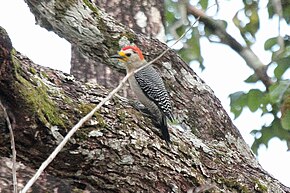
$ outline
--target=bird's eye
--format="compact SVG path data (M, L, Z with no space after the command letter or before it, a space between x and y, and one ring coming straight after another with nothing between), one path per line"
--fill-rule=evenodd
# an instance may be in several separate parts
M131 56L131 53L126 53L125 55L129 57Z

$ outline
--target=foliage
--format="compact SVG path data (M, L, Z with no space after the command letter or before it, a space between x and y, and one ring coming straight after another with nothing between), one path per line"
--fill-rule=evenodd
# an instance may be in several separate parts
M166 0L165 3L167 10L165 14L166 20L167 29L170 29L175 28L170 32L169 30L168 37L168 41L175 39L179 39L177 38L182 35L188 28L191 25L189 21L193 22L196 20L192 17L189 17L192 19L189 19L186 15L186 4L182 3L178 3L174 1ZM195 61L199 63L199 64L202 69L204 68L203 63L203 58L201 54L200 45L200 40L201 34L198 28L193 28L190 35L188 35L184 38L185 40L184 42L183 40L184 46L180 49L178 51L179 55L188 63L192 62L190 61ZM207 0L206 1L202 1L205 7L206 5L207 7Z
M253 89L246 91L238 91L230 95L231 104L231 111L237 119L240 115L246 107L252 112L261 112L261 117L270 115L274 118L268 125L264 125L259 129L253 129L251 133L255 136L255 140L252 146L253 151L256 153L261 144L267 145L270 139L277 137L286 141L290 150L290 79L285 77L285 72L290 69L290 35L281 35L280 30L280 25L283 21L289 25L290 21L290 4L289 0L273 1L268 0L267 8L269 19L274 19L279 20L280 24L276 26L277 36L271 37L264 42L264 50L272 54L272 61L264 66L270 79L271 85L265 85L265 89L260 89L254 88L256 83L260 81L260 75L255 73L248 77L245 82L253 85ZM174 39L177 33L179 36L187 29L194 18L188 10L188 6L194 6L201 10L206 10L217 1L205 0L192 1L186 0L166 0L167 11L166 16L166 23L168 31L168 36ZM243 0L243 8L237 11L232 20L239 31L244 41L240 44L247 48L251 48L256 42L256 37L257 33L260 29L260 16L261 1L255 0ZM212 42L225 43L221 36L215 33L212 26L208 26L206 22L200 22L198 27L194 28L191 35L187 36L187 39L183 42L185 46L178 50L183 59L189 63L193 61L197 61L202 69L204 68L203 63L203 58L200 51L200 37L208 38ZM214 22L226 31L228 23L221 19L215 19ZM181 25L176 25L180 20L183 21ZM175 28L176 34L172 33L172 28ZM220 1L218 6L223 6ZM274 69L272 73L270 69Z
M254 130L250 133L254 134L255 140L252 146L252 150L257 154L258 147L262 144L267 145L270 139L274 137L277 137L288 142L288 147L289 149L290 135L289 133L290 129L290 80L278 80L272 85L271 85L268 91L263 91L256 89L252 89L246 92L239 91L230 95L231 103L231 110L237 118L241 114L243 109L247 106L251 112L256 112L257 110L261 110L261 117L269 114L273 116L273 120L268 126L264 125L260 130Z

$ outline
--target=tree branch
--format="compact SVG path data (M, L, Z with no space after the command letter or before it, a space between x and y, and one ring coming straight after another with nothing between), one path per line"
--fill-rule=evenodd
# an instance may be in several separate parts
M200 21L204 23L210 30L220 38L221 43L222 43L229 46L234 50L244 59L246 63L250 68L254 70L255 73L265 86L268 89L272 82L271 78L268 76L267 71L267 65L263 64L256 54L248 47L245 47L241 45L238 41L229 34L227 33L223 27L218 24L218 22L206 15L204 12L189 4L188 7L188 13L193 15L196 17L200 17Z
M3 111L4 118L6 119L7 126L9 130L11 141L12 158L12 168L13 184L13 193L17 193L18 192L17 187L17 181L16 164L16 154L15 143L13 131L12 125L8 116L6 109L3 105L0 99L0 107Z
M168 48L157 57L153 60L147 63L134 71L127 73L127 75L120 81L119 85L115 88L104 98L101 101L98 105L79 121L68 133L61 142L49 156L41 165L37 172L35 174L20 192L21 193L26 193L28 190L35 182L39 177L44 170L52 161L56 156L63 148L68 141L79 128L83 126L83 124L91 118L96 112L98 110L117 93L125 84L129 77L148 66L155 62L159 59L167 52L177 43L181 40L192 27L196 22L193 25L181 35L179 39L175 41L175 42L172 46ZM11 135L12 140L11 144L12 144L14 148L14 139L12 129L11 130L12 134ZM13 151L13 156L15 152L15 161L13 158L14 164L16 161L16 152L17 151ZM2 106L4 111L6 112L0 101L0 107ZM15 180L16 178L16 170L15 172ZM17 193L17 187L15 192L16 193ZM8 122L10 123L9 120L8 118ZM13 172L13 176L14 178L14 174Z
M48 173L63 179L69 179L73 188L85 190L92 188L93 192L165 192L176 191L185 192L191 188L211 184L217 188L217 192L221 191L236 192L243 190L254 193L261 186L271 193L282 192L289 192L290 190L274 179L262 169L221 105L211 90L173 51L169 51L159 60L155 64L159 67L174 104L174 115L183 126L178 129L171 126L170 131L173 143L171 149L167 147L150 121L124 102L115 97L93 116L74 136L47 169ZM21 55L12 51L6 47L6 41L0 42L0 59L4 58L0 65L0 95L1 101L5 100L11 112L17 120L14 131L18 160L36 169L41 164L67 132L82 116L88 112L107 95L108 91L104 88L94 84L85 84L73 79L69 76L58 71L36 65ZM49 21L52 30L71 41L77 42L83 51L93 51L86 53L94 58L103 57L105 62L109 52L116 52L118 41L124 36L108 32L112 29L120 29L114 21L101 20L106 14L94 7L90 8L79 1L38 1L30 0L29 6L33 9L38 21ZM137 35L131 30L131 36L126 36L144 50L145 59L151 60L167 49L165 45L156 40ZM10 153L8 142L0 139L0 155L4 156ZM69 22L64 15L75 15L75 22ZM81 31L67 32L71 29L83 28L86 33ZM105 41L95 45L98 37L103 37ZM99 34L89 33L90 29L99 29ZM7 139L5 132L0 132L1 139ZM115 44L110 44L111 37L115 37ZM103 25L95 25L98 21L102 21ZM79 13L87 18L79 17ZM125 30L123 34L128 35Z

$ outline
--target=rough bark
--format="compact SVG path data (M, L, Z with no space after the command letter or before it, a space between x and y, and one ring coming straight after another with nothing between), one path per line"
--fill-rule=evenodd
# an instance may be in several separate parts
M108 103L87 123L77 132L63 151L59 154L46 171L50 175L66 180L72 188L72 192L83 189L93 192L185 192L189 189L210 184L216 186L208 192L264 192L275 193L290 192L290 189L284 186L263 170L233 124L213 92L173 51L169 51L165 56L156 63L161 72L174 104L174 115L181 124L183 129L171 126L170 131L173 143L168 148L156 128L152 125L150 120L134 109L124 101L116 97ZM28 59L13 50L9 38L1 29L0 40L0 99L7 109L13 121L18 160L32 168L37 168L53 149L62 137L79 118L90 110L108 91L102 87L95 84L82 83L61 72L35 65ZM113 64L107 56L118 51L118 42L124 36L133 41L145 51L145 56L149 61L167 47L158 41L134 34L131 30L121 25L101 11L86 1L40 1L28 0L27 3L41 25L47 29L52 30L60 36L78 45L82 52L109 65ZM7 157L11 155L10 150L9 136L4 127L1 127L0 146L0 155ZM0 116L0 125L5 125Z
M137 0L133 1L129 0L105 0L101 1L94 1L97 6L105 10L108 14L112 16L119 22L133 29L135 33L142 33L148 37L154 37L160 40L164 41L165 37L165 32L163 24L164 4L162 0ZM71 70L71 74L80 80L97 83L106 87L107 88L111 88L115 87L123 76L114 69L110 68L104 63L94 60L92 60L81 53L76 45L73 44L72 47ZM123 91L125 97L129 91L125 89Z
M57 193L68 193L72 192L73 188L76 193L77 188L74 187L70 185L71 181L68 179L61 179L54 175L52 175L45 173L46 174L42 174L38 180L31 189L31 192L34 193L54 192ZM13 191L12 177L11 170L12 162L10 158L0 156L0 192L3 193L12 193ZM22 188L29 179L33 176L36 171L36 170L31 168L27 166L22 163L18 162L17 164L17 168L18 186ZM90 192L92 190L88 188L87 188Z
M155 38L161 41L165 41L165 31L163 23L164 19L163 20L164 10L164 0L137 0L133 1L129 0L99 0L94 3L102 9L103 9L117 21L129 27L136 33L141 34L141 33L150 38Z

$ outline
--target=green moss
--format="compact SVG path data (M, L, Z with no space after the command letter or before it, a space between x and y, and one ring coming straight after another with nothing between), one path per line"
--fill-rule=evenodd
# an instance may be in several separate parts
M29 70L31 73L35 75L37 73L35 69L32 67L30 67Z
M133 42L136 40L136 36L134 33L128 32L125 29L125 32L119 34L119 36L112 37L112 34L111 34L107 32L108 26L108 21L104 21L102 17L95 17L95 18L97 21L97 25L96 27L101 31L101 35L105 37L103 38L107 40L103 42L107 48L112 48L112 50L110 51L114 52L119 49L119 42L122 37L128 38L129 42ZM83 2L92 12L98 16L100 15L100 12L98 8L92 3L88 0L83 0Z
M127 118L126 112L122 111L124 110L120 110L118 111L117 112L117 116L121 123L125 123L126 121L126 116Z
M30 112L36 116L40 121L46 125L53 125L64 126L64 123L62 119L61 120L60 112L57 107L54 103L49 97L47 93L47 89L48 89L42 82L36 79L33 81L37 83L37 85L34 85L23 77L22 74L25 74L22 71L19 61L12 54L12 58L15 68L15 74L18 81L14 85L19 92L25 102L24 103L28 105L24 108L26 108L28 112Z
M39 72L41 73L41 76L47 79L49 79L49 76L47 75L48 74L43 71Z
M78 108L80 112L81 116L84 116L90 112L91 112L94 107L94 105L92 104L86 103L82 103L78 105Z
M16 76L17 74L17 73L21 71L21 65L17 58L16 57L17 52L16 51L15 49L12 49L11 53L11 57L13 64L14 71Z
M254 180L255 186L255 190L259 192L260 193L267 193L268 191L268 189L266 185L262 184L260 180L256 179Z
M83 3L88 7L90 7L88 8L96 14L99 15L99 11L98 10L95 6L96 5L94 5L88 0L83 0Z
M222 183L226 185L227 187L232 188L238 190L238 192L243 193L250 193L250 192L246 186L236 181L238 180L234 179L222 179Z
M96 117L98 124L101 128L105 128L109 126L108 125L102 115L97 112L93 115Z
M67 97L64 95L63 94L63 98L62 98L65 104L70 105L74 104L73 103L73 100L71 98Z
M11 57L16 55L17 53L17 51L13 48L12 47L11 53Z
M94 107L95 109L95 105L94 104L86 103L81 103L83 104L79 104L78 109L79 109L82 116L84 116L90 112L91 112ZM95 112L94 115L94 116L96 119L98 123L98 127L99 126L103 128L107 127L108 125L103 117L99 112Z
M21 77L22 78L18 78L18 79L20 83L16 83L16 85L19 89L20 92L26 100L29 105L30 109L33 112L37 114L38 119L44 123L44 124L64 126L63 120L60 118L58 109L56 109L56 106L47 94L47 87L40 82L40 85L36 87L32 85L28 81ZM25 88L22 87L24 86Z
M78 2L77 0L59 0L55 1L56 17L61 16L59 15L64 15L67 10L72 6L75 4L79 3Z
M95 128L81 128L83 129L79 129L78 132L77 132L74 134L75 138L78 142L86 141L88 137L88 133Z

